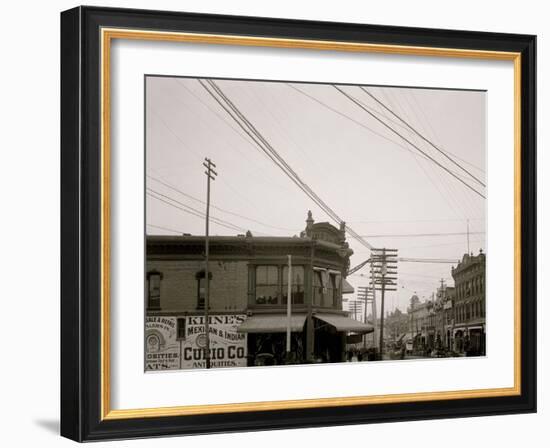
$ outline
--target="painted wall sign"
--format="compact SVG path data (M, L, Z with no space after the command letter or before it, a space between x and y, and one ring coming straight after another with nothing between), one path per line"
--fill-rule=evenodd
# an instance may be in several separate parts
M177 321L176 317L151 316L146 317L145 330L145 348L146 352L145 361L145 370L168 370L180 368L180 345L177 339Z
M146 318L145 333L145 371L184 369L197 369L206 367L205 353L206 341L204 316L150 316ZM247 343L246 334L237 333L237 328L247 317L243 314L234 314L230 315L209 315L210 329L210 355L212 368L235 367L247 367ZM178 330L178 320L180 326L185 325Z
M209 321L211 368L236 367L247 367L247 345L246 334L237 333L237 327L246 319L246 315L211 315ZM185 338L182 342L181 363L181 369L205 368L206 364L204 348L206 344L204 316L188 316L186 321Z

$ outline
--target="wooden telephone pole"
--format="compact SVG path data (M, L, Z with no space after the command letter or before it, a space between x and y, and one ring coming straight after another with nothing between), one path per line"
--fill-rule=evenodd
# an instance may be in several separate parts
M397 249L392 249L383 248L379 249L372 249L371 256L371 268L372 282L375 290L381 291L380 314L379 351L381 360L384 352L384 313L385 291L397 291Z
M376 312L376 306L374 302L374 291L372 287L362 286L358 286L358 300L364 301L363 318L363 322L367 323L368 310L368 306L370 303L372 312L372 317L374 328L376 328L376 319L377 321ZM363 337L363 343L365 350L367 347L367 337L366 333ZM373 329L374 345L376 345L376 333Z
M205 158L203 165L206 169L205 173L207 177L207 190L206 213L205 240L205 300L204 304L205 328L205 352L206 368L210 370L211 364L210 340L209 329L209 317L210 295L210 291L209 284L210 280L209 269L209 219L210 197L210 183L214 180L218 173L213 169L217 166L208 158Z

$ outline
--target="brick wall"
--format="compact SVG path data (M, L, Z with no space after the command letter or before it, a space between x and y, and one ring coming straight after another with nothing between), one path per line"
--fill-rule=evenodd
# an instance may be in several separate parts
M198 283L195 275L204 269L204 262L196 260L156 260L147 262L147 271L156 270L162 274L162 279L160 287L160 298L161 312L193 312L197 311ZM209 268L212 275L210 285L210 312L243 311L247 306L248 279L248 263L244 261L215 261L210 261ZM147 293L147 284L145 292Z

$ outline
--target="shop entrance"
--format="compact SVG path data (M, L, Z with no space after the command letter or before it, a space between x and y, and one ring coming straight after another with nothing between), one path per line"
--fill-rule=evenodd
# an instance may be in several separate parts
M249 333L247 341L248 349L248 366L283 365L287 364L304 363L304 337L303 333L293 332L291 335L291 351L289 357L286 352L286 333Z

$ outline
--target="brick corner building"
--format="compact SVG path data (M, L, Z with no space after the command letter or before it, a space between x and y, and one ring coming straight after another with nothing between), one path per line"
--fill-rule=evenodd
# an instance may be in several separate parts
M338 362L343 360L347 332L364 333L373 331L372 326L350 319L342 307L342 292L350 287L345 279L352 251L346 241L344 226L337 228L326 222L315 223L309 211L305 230L297 237L257 237L250 233L234 236L210 236L209 260L210 298L209 314L212 367L246 366L289 363L286 348L288 285L288 255L291 255L291 360L296 363L311 362ZM178 236L147 236L146 297L146 370L204 367L205 236L182 235Z
M486 256L481 249L478 255L465 254L460 262L452 271L452 275L455 282L454 325L453 331L454 351L464 353L468 356L485 356L485 347L486 309L485 305L486 293L485 277L486 265Z

